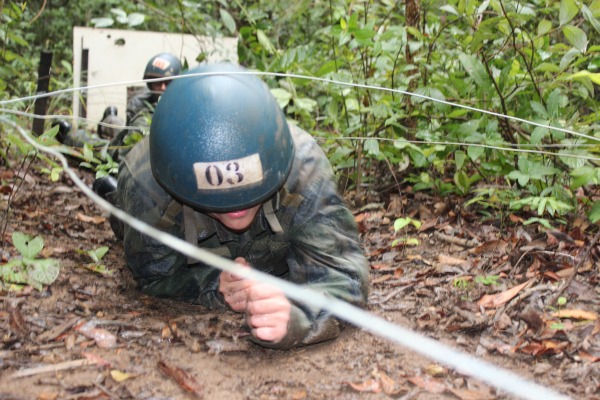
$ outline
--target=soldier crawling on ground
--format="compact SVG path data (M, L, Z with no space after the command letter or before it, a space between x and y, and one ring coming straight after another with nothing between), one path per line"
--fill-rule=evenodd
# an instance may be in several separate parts
M162 230L246 267L260 270L356 305L365 305L368 291L368 263L361 249L356 222L337 191L331 166L324 153L309 134L287 122L283 112L265 84L243 68L229 64L212 64L193 69L190 73L213 73L201 76L182 77L169 84L156 108L148 134L121 161L117 189L110 192L97 191L104 185L96 185L97 192L128 213ZM126 262L141 290L147 294L203 305L212 309L228 309L245 314L253 342L266 347L283 349L325 341L338 336L343 324L327 311L290 300L275 286L247 280L185 256L179 252L114 219L110 222L116 235L123 239Z

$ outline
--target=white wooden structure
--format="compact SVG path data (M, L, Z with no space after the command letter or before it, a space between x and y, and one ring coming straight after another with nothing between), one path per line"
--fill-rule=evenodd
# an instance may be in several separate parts
M73 115L77 117L86 117L95 122L101 119L106 106L116 106L120 115L124 118L128 96L146 86L142 79L147 62L153 56L162 52L169 52L179 57L183 65L186 61L190 68L199 64L195 61L202 52L207 56L206 61L211 62L226 61L238 63L237 48L238 38L225 38L197 37L192 35L182 34L110 29L102 29L82 27L73 27L74 87L101 85L107 85L100 88L96 88L83 92L76 91L73 95Z

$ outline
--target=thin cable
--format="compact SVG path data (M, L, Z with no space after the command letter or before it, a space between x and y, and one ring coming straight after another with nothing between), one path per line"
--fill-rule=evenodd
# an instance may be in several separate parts
M402 143L452 145L464 147L478 147L511 152L537 154L562 157L594 161L600 161L600 157L565 153L557 153L546 151L514 148L490 145L481 143L455 142L443 141L431 141L370 137L354 137L348 136L334 137L330 137L315 136L316 139L325 140L364 140L390 141L392 142L401 141ZM47 120L58 119L68 119L86 121L91 119L81 117L58 115L48 115L40 116L36 114L3 108L0 108L0 112L34 118L39 118ZM564 147L569 149L581 147L593 147L598 145L569 143L564 145L556 144L546 146L555 148ZM139 127L120 125L98 122L100 125L112 128L116 128L124 130L139 130ZM515 147L519 145L515 144L511 145ZM536 145L527 145L527 147L532 146Z
M291 299L311 306L329 311L334 315L367 331L382 337L454 369L459 373L474 377L500 390L528 400L536 400L542 398L546 400L564 400L569 398L549 388L537 384L509 371L500 368L463 352L458 351L437 341L397 325L391 323L366 311L335 298L278 278L251 268L243 268L235 263L157 229L125 213L97 195L83 182L69 166L64 156L53 149L36 143L25 130L15 123L0 116L0 120L16 128L29 143L39 150L52 155L59 159L65 170L76 186L99 206L133 228L190 257L194 258L221 270L235 274L247 279L265 283L278 287Z
M137 84L144 82L158 82L167 80L184 79L201 76L222 75L222 74L235 75L248 75L269 76L287 78L293 78L359 88L378 90L410 96L434 102L485 114L543 128L576 136L600 142L600 138L584 134L563 128L554 127L549 125L527 120L522 118L506 115L492 111L485 110L474 107L435 98L425 95L397 89L388 88L372 85L354 83L324 78L295 74L257 71L228 71L226 72L215 72L191 73L165 78L157 78L151 79L116 82L65 89L53 92L48 92L16 99L0 101L0 105L7 104L68 93L115 86L119 86Z

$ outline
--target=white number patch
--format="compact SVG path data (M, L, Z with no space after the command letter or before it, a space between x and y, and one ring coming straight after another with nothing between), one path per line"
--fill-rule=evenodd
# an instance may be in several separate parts
M198 189L205 190L220 190L241 187L263 181L263 169L259 154L254 154L249 156L233 160L210 162L198 162L193 165L196 177Z

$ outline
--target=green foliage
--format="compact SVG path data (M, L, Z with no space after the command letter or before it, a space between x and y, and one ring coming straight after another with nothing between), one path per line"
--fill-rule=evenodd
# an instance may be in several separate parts
M60 269L59 261L55 259L38 259L36 258L44 246L43 239L39 236L34 238L19 232L14 232L12 236L14 246L22 257L9 260L6 264L0 265L0 278L4 283L19 284L27 284L41 291L43 286L52 284L58 276Z
M475 282L486 286L495 286L499 285L498 279L501 278L497 275L492 275L488 276L479 276L475 277Z
M101 261L106 254L110 248L103 246L96 249L88 250L87 251L79 250L78 253L88 256L93 262L85 264L81 266L81 267L104 276L112 276L113 272L107 269L106 266L101 263Z
M421 227L422 223L418 220L413 219L409 217L399 218L395 220L394 225L394 231L397 232L402 230L408 226L411 225L418 229ZM417 245L421 242L417 239L419 238L405 236L394 240L392 243L392 248L399 244L410 245Z
M71 5L68 20L50 3L30 27L37 11L28 3L8 2L2 10L2 54L4 64L0 64L0 89L7 87L6 93L22 95L32 92L37 51L51 41L61 53L59 60L71 60L71 28L75 25L112 24L120 27L215 36L230 35L238 36L240 64L261 70L314 76L326 80L322 83L299 78L265 77L288 118L318 136L337 173L345 178L360 204L364 191L376 187L380 178L412 184L414 190L434 191L441 195L453 193L468 197L465 205L491 211L507 210L532 212L534 224L575 213L580 206L592 207L588 214L593 221L600 219L596 203L575 201L573 190L600 182L600 169L593 160L599 156L600 76L600 0L498 1L442 0L420 1L420 13L411 26L404 3L386 0L376 2L320 1L239 1L211 0L203 2L153 0L144 2L82 0ZM100 175L115 169L109 162L104 168L90 162ZM68 63L58 63L59 77L69 75ZM353 82L361 87L336 84L331 81ZM365 84L389 89L381 90L368 89ZM50 175L57 176L61 171L48 168Z

